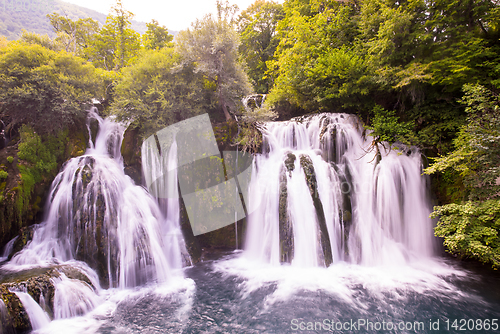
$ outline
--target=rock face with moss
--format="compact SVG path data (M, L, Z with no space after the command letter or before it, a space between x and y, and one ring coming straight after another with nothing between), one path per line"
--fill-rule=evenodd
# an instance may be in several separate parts
M340 181L342 197L341 208L339 212L340 217L339 218L342 225L343 241L343 250L345 257L349 256L349 251L348 242L352 225L352 197L354 189L352 182L352 177L349 166L347 163L343 169L337 165L332 163L331 165L336 171Z
M121 149L121 153L123 158L124 170L125 174L131 177L137 185L142 185L142 173L141 150L139 128L135 127L129 126L124 133L123 138Z
M5 147L0 150L0 250L11 239L17 235L24 228L41 221L43 207L52 182L64 162L73 157L81 155L85 152L88 141L88 132L87 128L62 130L57 136L49 135L39 136L30 126L22 126L12 137Z
M319 254L324 263L324 265L328 267L333 261L330 239L329 238L323 206L318 195L318 188L316 176L313 164L309 156L302 154L300 156L300 164L305 174L307 185L311 194L315 210L316 210L318 225L318 239L321 246L321 254Z
M27 312L16 294L10 291L25 291L39 304L43 306L50 318L53 318L54 312L54 297L56 289L54 282L54 278L59 278L63 273L68 279L78 280L89 286L92 290L96 291L97 287L93 285L89 277L78 269L70 266L55 266L47 268L38 268L12 273L5 272L0 275L0 316L1 320L0 333L23 333L31 330L31 324Z
M279 208L279 229L280 251L280 263L291 263L294 256L294 246L293 227L288 212L287 176L287 173L291 174L295 167L296 156L291 153L287 153L284 163L280 171Z
M114 250L108 247L109 243L110 234L105 223L106 208L102 185L99 183L93 186L89 192L88 186L92 182L95 162L94 157L86 156L78 159L84 159L84 165L76 171L76 175L73 180L72 193L72 198L75 227L72 237L72 242L75 246L76 251L75 258L86 263L97 271L104 287L108 284L107 279L110 275L109 271L116 272L118 264L119 255L115 250L113 254L108 254ZM60 229L67 229L69 225L62 223ZM66 231L59 231L63 235L71 235ZM95 205L88 206L90 200L94 201ZM116 212L111 212L110 217L116 216ZM89 224L93 224L92 228L87 227Z

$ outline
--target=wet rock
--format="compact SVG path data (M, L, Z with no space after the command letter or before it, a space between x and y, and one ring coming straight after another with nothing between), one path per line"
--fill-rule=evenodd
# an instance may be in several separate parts
M8 259L10 260L16 253L20 251L33 239L34 231L36 227L36 225L32 225L32 226L20 228L22 229L19 232L19 236L14 243L13 249Z
M339 165L332 164L336 171L340 181L341 186L342 202L342 206L340 212L340 220L342 225L343 239L343 250L346 257L349 256L349 252L348 243L350 233L352 225L352 197L354 189L352 182L352 176L348 165L345 166L345 171L337 166Z
M125 174L132 178L137 186L142 184L142 171L141 148L141 141L138 127L129 126L124 133L123 138L121 149L121 153L123 158L124 170Z
M288 153L288 157L285 161L285 163L280 172L279 207L279 230L280 252L280 263L291 263L294 256L294 246L293 229L288 212L287 178L285 169L290 172L294 167L295 155Z
M322 203L319 198L317 181L313 164L311 159L308 155L300 154L300 164L305 174L306 180L313 202L317 216L318 226L318 238L321 246L322 252L320 255L326 267L333 263L333 258L330 241L326 224L326 220Z
M0 285L0 296L1 302L5 308L1 314L2 320L0 330L4 333L26 333L32 329L30 321L27 313L18 297L13 293L10 292L6 286Z
M295 155L291 153L287 153L286 158L284 162L284 164L286 168L286 170L290 173L294 170L296 157Z
M61 273L65 274L68 278L79 280L86 283L95 290L97 289L92 283L89 277L77 268L66 265L56 265L56 266L45 268L37 268L15 272L3 272L0 276L0 317L3 317L2 322L2 329L0 329L0 333L10 333L7 331L12 330L16 333L22 333L31 330L31 326L29 318L24 307L18 297L10 291L25 291L48 313L50 318L53 318L54 310L54 296L56 287L53 282L53 278L61 277ZM2 301L5 307L4 313L2 315L1 305Z

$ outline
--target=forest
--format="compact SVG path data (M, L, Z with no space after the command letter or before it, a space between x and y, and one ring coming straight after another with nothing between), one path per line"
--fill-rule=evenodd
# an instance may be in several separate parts
M58 13L47 14L55 37L25 31L19 39L10 42L5 36L0 41L0 114L4 129L4 145L17 147L4 158L0 171L1 231L0 245L4 244L22 228L33 222L42 206L37 184L51 181L68 156L83 154L83 147L65 151L78 129L85 130L87 110L95 103L102 114L113 115L135 129L142 140L164 127L206 112L232 146L238 144L251 153L258 153L261 145L260 123L272 120L285 120L310 113L331 112L354 114L360 118L375 150L388 150L399 145L417 146L429 160L424 172L430 175L437 204L431 216L438 221L434 234L441 239L447 251L460 257L474 259L496 268L500 262L500 3L496 0L348 0L287 0L282 4L271 1L258 0L243 11L226 1L216 1L217 14L200 18L174 37L155 20L148 23L146 33L140 34L130 26L134 15L118 0L102 25L91 18L73 19ZM265 105L249 111L242 106L242 98L252 93L266 94ZM233 130L237 121L241 130L237 137Z

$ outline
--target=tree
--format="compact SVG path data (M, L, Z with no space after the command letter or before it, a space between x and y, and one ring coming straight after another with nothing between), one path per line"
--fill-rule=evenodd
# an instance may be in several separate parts
M147 30L142 37L145 48L151 50L157 50L161 49L165 47L173 40L173 36L169 34L168 29L164 26L160 26L156 20L152 20L151 23L146 23Z
M23 43L39 45L45 48L55 51L59 51L64 49L64 46L57 40L52 39L47 35L40 35L35 33L24 31L23 32L20 39Z
M269 103L276 104L285 101L299 108L307 110L337 110L341 107L347 107L359 102L359 98L367 94L369 89L366 82L367 68L364 58L357 51L354 47L357 33L355 17L359 10L355 3L349 2L305 0L292 0L284 4L285 17L278 24L278 34L280 41L276 51L275 58L270 64L271 70L276 78L275 84L268 97Z
M88 47L93 37L99 30L99 23L91 18L85 18L74 21L70 19L65 14L64 16L55 12L53 13L47 14L54 31L57 35L56 40L63 44L66 51L81 55L83 50Z
M180 32L177 37L177 49L185 64L190 63L194 64L195 71L203 74L207 82L205 86L213 88L217 95L219 107L223 111L226 121L231 119L229 111L235 112L241 104L241 98L250 92L250 87L248 79L238 58L239 37L232 24L231 6L227 12L227 8L218 3L218 19L209 14L201 20L197 20L190 29Z
M138 126L144 138L167 126L191 117L207 112L214 108L213 104L214 96L210 90L205 89L203 76L200 72L195 73L192 64L180 65L180 56L174 52L173 48L166 48L159 50L148 50L133 64L123 69L121 77L116 84L114 102L111 107L111 112L123 120L131 121L133 125Z
M140 35L131 28L132 13L124 9L121 0L117 0L116 4L112 9L112 14L108 15L105 24L98 33L94 35L92 40L88 47L84 50L84 54L97 66L109 70L118 70L132 63L136 58L141 50Z
M38 134L56 134L62 129L74 124L81 124L86 118L87 110L93 98L101 98L103 91L103 74L88 62L64 51L56 52L39 46L13 42L6 48L1 50L0 56L0 114L5 123L9 124L8 128L16 128L22 124L29 124Z
M463 126L454 142L455 150L445 156L435 159L435 163L425 170L426 173L442 172L451 169L457 171L462 177L468 195L465 201L435 207L432 216L440 219L435 230L436 235L444 238L444 243L449 251L465 257L471 257L491 264L496 267L500 267L500 96L481 85L464 85L465 97L461 100L467 106L468 122Z
M247 72L256 92L262 94L267 94L274 83L268 72L267 62L273 59L274 54L279 41L277 34L277 23L284 17L284 13L282 5L275 2L268 2L264 0L258 0L240 14L238 21L238 28L241 38L241 44L239 48L239 52L246 61L247 65Z

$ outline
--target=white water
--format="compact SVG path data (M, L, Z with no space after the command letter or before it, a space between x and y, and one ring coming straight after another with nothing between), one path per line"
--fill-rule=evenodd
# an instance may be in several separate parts
M19 291L11 291L15 293L22 303L24 308L28 315L33 330L37 330L49 324L50 323L50 319L48 315L32 297L28 293Z
M83 156L69 160L53 182L47 206L48 213L44 223L36 230L32 242L21 252L12 259L10 265L42 265L53 262L63 262L75 259L85 262L102 276L106 274L108 285L122 288L137 286L152 282L165 282L181 268L180 253L180 238L178 222L164 217L156 201L144 188L135 185L131 179L125 175L120 150L124 127L110 119L103 120L93 113L100 125L95 144L90 147Z
M54 319L61 319L74 317L83 315L92 310L102 302L100 298L96 294L93 288L86 283L79 280L70 279L63 274L61 276L56 278L52 278L52 281L55 287L54 299L53 303Z
M280 263L279 211L280 189L280 172L285 166L284 162L289 152L295 155L294 170L286 173L287 191L287 215L292 224L294 246L292 266L311 267L324 265L318 233L318 216L299 160L300 155L308 156L312 162L318 186L317 195L322 205L332 252L333 263L343 261L365 265L405 265L413 261L430 257L434 251L432 223L429 217L431 210L426 191L426 180L422 173L421 153L414 149L407 153L397 149L380 151L381 160L377 159L376 150L370 150L371 137L363 138L361 125L355 116L344 114L321 114L299 120L266 124L263 153L256 157L250 187L250 205L245 255L250 258L276 265Z
M14 244L18 238L18 236L16 236L5 245L3 253L1 257L0 258L0 262L7 260L9 256L12 252L13 250Z
M177 145L175 139L167 152L160 155L155 153L156 147L152 147L157 143L148 140L143 143L141 148L142 168L146 180L156 181L151 190L151 194L156 200L162 213L165 217L166 223L163 224L162 233L167 249L164 250L171 255L171 260L177 268L181 268L183 264L182 259L188 265L192 264L186 249L180 226L180 215L179 196L177 176Z

